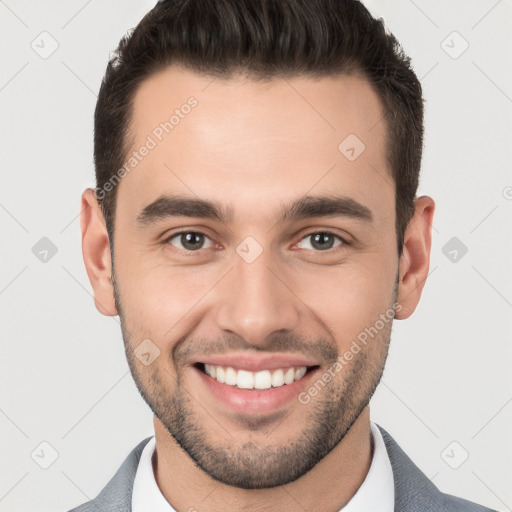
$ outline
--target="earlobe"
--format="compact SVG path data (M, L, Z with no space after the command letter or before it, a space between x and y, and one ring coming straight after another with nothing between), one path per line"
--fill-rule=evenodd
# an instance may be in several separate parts
M111 278L112 267L109 238L103 214L92 189L88 188L82 194L81 214L82 252L86 269L94 294L95 305L99 312L107 316L114 316L118 314L114 297L114 290Z
M403 251L400 261L399 270L399 286L397 302L402 306L395 318L402 319L410 317L418 305L425 282L429 271L432 234L432 225L435 207L434 200L426 195L415 199L415 212L405 232Z

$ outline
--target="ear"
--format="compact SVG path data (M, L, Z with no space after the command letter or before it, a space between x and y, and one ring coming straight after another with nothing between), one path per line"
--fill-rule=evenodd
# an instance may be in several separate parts
M432 232L432 225L435 207L434 200L426 195L415 199L415 212L405 231L403 252L400 259L399 272L399 287L397 301L402 307L396 313L396 319L405 319L411 316L419 302L429 269Z
M113 286L110 279L112 269L109 239L104 217L93 190L89 188L82 193L81 214L80 220L82 235L82 252L87 273L94 292L95 305L99 312L107 316L114 316L118 314L115 303Z

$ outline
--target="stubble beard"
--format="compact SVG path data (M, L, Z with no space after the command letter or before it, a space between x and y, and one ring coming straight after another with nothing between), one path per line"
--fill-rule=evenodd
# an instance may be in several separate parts
M227 433L223 442L212 438L207 423L213 421L207 414L204 422L199 412L204 410L184 387L179 367L176 379L168 372L162 372L157 365L151 374L134 355L135 344L122 311L118 292L114 283L115 293L128 363L139 393L182 450L211 478L224 484L243 489L260 489L281 486L296 480L312 469L342 441L371 399L381 379L388 353L392 324L391 320L370 342L362 348L350 365L346 365L327 385L319 390L316 399L305 405L298 403L292 408L303 407L306 418L302 431L297 434L284 436L287 440L286 444L272 445L271 440L274 433L296 427L287 423L288 415L278 421L270 435L258 443L252 441L242 442L237 447ZM247 420L248 430L257 429L258 419L255 423ZM172 392L166 383L176 383ZM225 428L227 432L234 426L226 424Z

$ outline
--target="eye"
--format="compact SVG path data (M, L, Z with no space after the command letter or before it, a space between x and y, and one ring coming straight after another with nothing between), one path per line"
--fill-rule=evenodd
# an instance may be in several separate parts
M212 247L214 245L210 238L206 235L204 233L192 231L181 231L183 232L175 233L168 238L164 241L178 248L183 250L196 252L201 249L206 248ZM209 240L212 244L208 247L203 247L205 240ZM177 240L178 246L171 242L171 241L175 239Z
M196 231L181 231L170 236L163 242L169 244L183 251L198 252L202 249L211 248L216 245L206 234ZM314 250L322 252L326 252L329 250L342 245L350 245L343 238L333 233L326 231L308 233L304 236L298 244L300 248ZM300 244L309 239L310 241L307 247L300 247ZM336 239L339 242L336 244Z
M303 237L299 243L299 245L302 241L310 239L312 243L309 243L310 247L303 247L303 248L315 250L325 252L325 251L341 245L349 245L346 241L334 233L321 231L323 232L316 232L310 233ZM336 245L334 245L335 238L341 242Z

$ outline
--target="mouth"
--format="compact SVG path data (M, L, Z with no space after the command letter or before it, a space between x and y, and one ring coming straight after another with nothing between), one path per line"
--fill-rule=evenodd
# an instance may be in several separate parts
M251 371L243 369L238 369L231 366L224 366L198 362L193 366L205 375L219 383L229 386L235 387L241 390L268 390L285 386L289 386L303 379L307 374L312 372L319 368L319 365L305 366L296 366L284 367L273 369L265 369L257 371Z
M288 362L281 362L269 365L275 368L265 368L260 365L252 371L246 368L237 368L234 363L230 366L201 362L197 362L191 366L192 372L192 385L198 389L204 400L222 413L232 417L232 413L261 417L265 415L271 415L292 407L304 407L298 399L300 395L318 375L320 369L320 365L303 365L287 366ZM278 363L282 367L275 367Z

